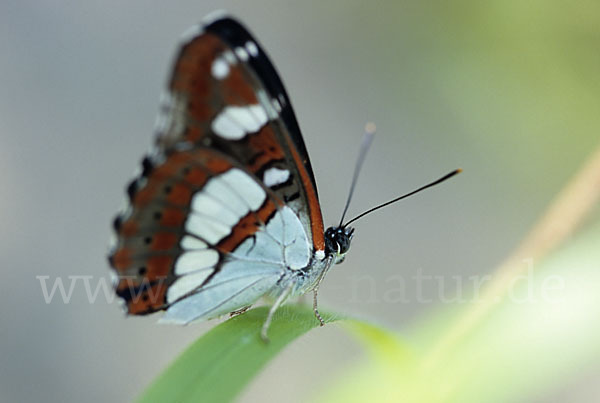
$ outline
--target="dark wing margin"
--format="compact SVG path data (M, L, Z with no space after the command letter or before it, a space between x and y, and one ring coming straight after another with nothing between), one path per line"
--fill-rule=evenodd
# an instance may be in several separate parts
M244 48L248 42L254 43L258 49L258 56L249 58L247 62L253 69L272 98L277 98L282 96L284 100L280 114L281 119L285 125L302 162L312 183L316 197L318 198L316 182L306 147L288 95L276 69L258 42L248 31L244 26L234 19L228 16L224 16L211 22L204 27L204 31L213 33L218 36L234 49L240 47Z

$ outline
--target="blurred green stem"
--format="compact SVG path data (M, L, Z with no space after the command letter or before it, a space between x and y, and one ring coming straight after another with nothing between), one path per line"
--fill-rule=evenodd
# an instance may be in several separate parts
M507 292L514 279L528 269L528 265L523 264L524 260L538 261L545 257L548 253L557 247L575 231L598 203L600 199L600 146L595 151L581 169L569 182L558 195L532 230L515 251L497 268L493 280L483 292L480 303L475 304L462 315L443 337L436 342L423 361L422 369L426 371L436 365L441 357L458 341L488 315Z

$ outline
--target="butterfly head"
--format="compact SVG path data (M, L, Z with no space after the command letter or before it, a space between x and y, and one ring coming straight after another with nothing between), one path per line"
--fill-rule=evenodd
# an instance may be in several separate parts
M337 227L329 227L325 232L325 250L326 256L333 256L336 263L340 263L344 260L345 256L349 249L354 232L354 228L339 226Z

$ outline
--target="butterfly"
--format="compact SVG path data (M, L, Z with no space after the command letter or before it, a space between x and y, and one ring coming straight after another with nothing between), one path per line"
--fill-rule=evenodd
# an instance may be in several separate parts
M290 101L280 78L261 46L241 24L230 16L219 14L187 31L176 56L156 124L156 138L153 150L142 159L140 174L127 186L128 206L113 222L116 241L108 258L114 272L116 293L122 300L128 314L143 315L165 310L160 322L184 324L243 312L262 297L269 297L273 302L260 334L265 340L274 312L289 298L313 291L314 312L321 325L325 324L317 308L317 292L322 280L333 265L344 260L355 230L342 222L325 230L311 163Z

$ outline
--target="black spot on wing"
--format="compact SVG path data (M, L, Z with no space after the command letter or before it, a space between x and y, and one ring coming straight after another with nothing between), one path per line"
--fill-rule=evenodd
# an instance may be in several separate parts
M146 156L145 156L142 161L142 176L144 177L148 177L154 169L154 165L150 157Z
M296 192L288 196L286 194L284 197L284 202L287 203L295 200L299 198L300 197L300 193L298 192Z
M138 189L138 181L137 179L133 179L129 184L126 189L126 192L131 203L133 200Z
M149 281L146 279L144 279L141 284L136 285L131 282L128 286L121 289L118 289L114 292L127 303L142 298L145 292L150 291L152 287L158 283L158 281Z
M113 221L113 228L115 232L119 232L122 226L123 220L123 218L120 214L116 216Z
M271 186L270 188L276 191L291 185L293 184L293 176L290 174L287 180L279 184Z

